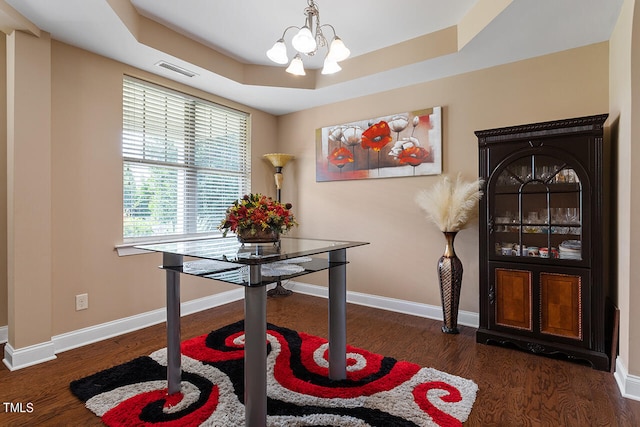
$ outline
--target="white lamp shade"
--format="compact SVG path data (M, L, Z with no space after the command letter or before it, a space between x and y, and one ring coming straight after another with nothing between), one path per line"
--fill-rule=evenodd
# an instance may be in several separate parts
M280 39L274 44L272 48L268 50L266 54L270 60L278 64L285 64L288 62L287 51L286 46L283 39Z
M324 74L333 74L341 70L341 68L337 62L330 59L327 54L327 56L324 61L324 65L322 70L321 73Z
M293 37L292 42L293 47L298 51L302 53L309 53L315 50L317 46L316 41L311 32L309 28L305 26L301 28L299 32Z
M343 60L349 57L350 51L344 44L340 38L336 36L332 42L330 46L329 52L327 56L333 61L338 62Z
M294 75L302 76L306 75L304 68L303 63L299 54L297 55L296 55L287 68L286 71Z

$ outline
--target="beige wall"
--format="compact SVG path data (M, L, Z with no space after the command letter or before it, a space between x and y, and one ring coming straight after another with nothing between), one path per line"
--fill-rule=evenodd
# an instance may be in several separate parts
M462 173L465 178L472 179L478 176L477 140L474 134L475 130L608 112L608 44L600 43L595 45L474 72L304 111L280 117L277 137L297 159L287 172L287 179L296 183L283 188L283 199L294 201L300 221L299 236L370 241L371 245L349 251L348 286L349 290L439 306L440 302L436 265L443 252L445 241L440 232L426 221L414 202L416 192L433 184L438 177L416 177L316 183L315 178L315 128L434 106L443 106L443 172L449 174ZM478 312L478 240L477 221L463 231L456 237L456 251L465 266L460 309L473 312ZM315 283L324 284L324 276L318 275Z
M48 326L33 334L27 329L17 337L9 336L9 343L16 348L37 344L55 335L161 308L165 305L163 273L156 267L162 262L157 254L119 257L113 247L122 241L122 172L121 149L122 109L122 76L126 73L250 112L252 141L252 186L254 191L273 193L273 169L260 155L276 150L276 118L271 115L204 93L53 40L51 44L51 74L50 187L51 199L50 216L52 265L49 273L51 292L44 295L35 294L14 296L10 305L8 324L11 333L12 316L28 315L38 318L32 307L40 305L51 308ZM212 281L198 281L195 287L193 278L183 278L182 301L199 298L236 287ZM75 294L89 293L89 310L75 311ZM37 248L33 248L32 269L37 270ZM33 174L33 180L44 180L46 187L50 179ZM0 314L7 318L6 302ZM0 296L8 288L0 283ZM42 75L33 78L49 78Z
M633 309L640 301L640 289L637 285L640 280L640 267L631 254L637 253L640 248L640 224L637 220L637 215L631 214L640 210L640 200L639 171L633 166L640 163L640 150L631 142L640 138L640 51L640 9L638 0L626 0L618 22L610 41L610 121L612 125L612 138L614 142L614 158L618 165L616 177L617 189L616 197L617 201L614 212L619 232L617 242L616 255L612 264L617 276L618 290L616 301L621 313L620 332L620 356L629 373L636 376L640 374L640 325L640 315Z

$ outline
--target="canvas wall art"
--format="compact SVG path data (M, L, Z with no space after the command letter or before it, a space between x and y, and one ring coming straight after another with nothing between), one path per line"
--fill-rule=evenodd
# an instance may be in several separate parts
M442 107L434 107L428 109L391 115L321 128L316 130L316 182L330 181L414 176L440 174L442 170Z

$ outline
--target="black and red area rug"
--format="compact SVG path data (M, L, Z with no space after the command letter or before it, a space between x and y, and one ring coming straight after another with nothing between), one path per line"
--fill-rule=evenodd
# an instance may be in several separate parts
M428 368L371 353L357 348L348 347L348 372L346 380L335 381L328 378L327 341L321 338L268 324L267 340L268 349L267 364L268 412L267 425L272 426L456 426L467 420L476 396L477 386L473 381ZM166 349L160 350L71 383L71 391L108 426L214 426L227 427L244 426L243 322L239 322L182 343L182 390L168 397L166 386Z

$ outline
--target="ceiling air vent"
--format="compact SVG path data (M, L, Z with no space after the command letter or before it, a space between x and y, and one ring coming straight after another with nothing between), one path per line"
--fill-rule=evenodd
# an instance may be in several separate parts
M169 63L165 61L159 61L159 62L155 64L155 65L181 74L188 77L193 77L197 75L197 73L188 70L176 65Z

